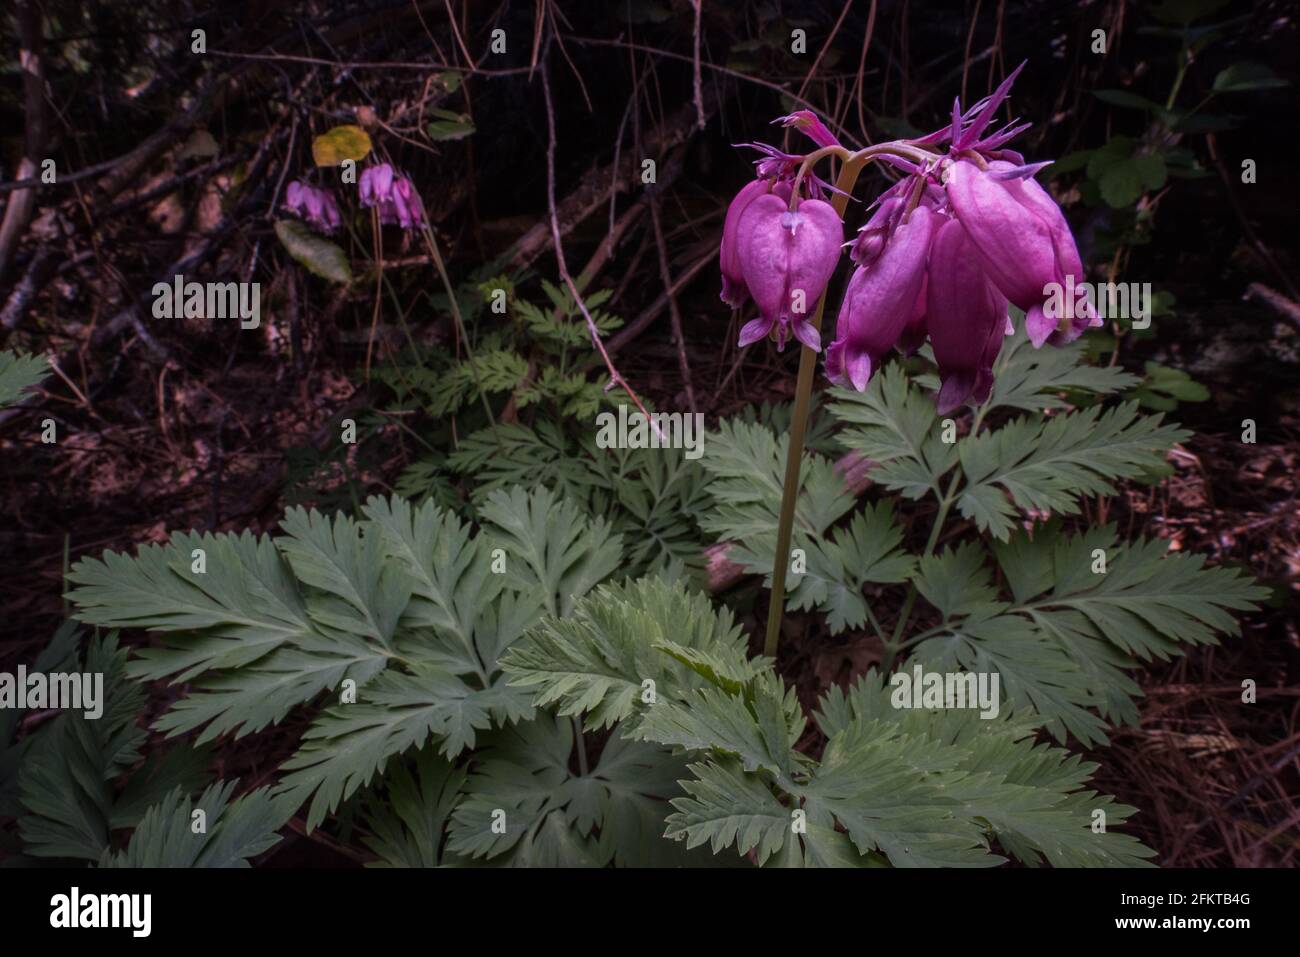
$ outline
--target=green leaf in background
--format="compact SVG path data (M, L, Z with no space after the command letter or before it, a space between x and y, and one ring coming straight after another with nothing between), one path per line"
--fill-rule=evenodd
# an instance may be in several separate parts
M1125 90L1113 89L1106 89L1093 91L1095 97L1104 102L1113 105L1128 108L1138 109L1154 113L1163 113L1163 106L1149 99Z
M1246 61L1231 66L1221 71L1216 76L1213 86L1214 92L1238 92L1255 90L1280 88L1289 85L1288 81L1277 75L1267 65Z
M1091 494L1114 494L1110 479L1131 478L1162 461L1168 449L1191 435L1187 431L1161 422L1161 416L1140 416L1137 402L1127 402L1103 413L1099 405L1046 419L1019 418L994 431L966 438L958 444L967 483L957 501L960 512L999 540L1006 540L1023 510L1077 514L1079 497Z
M352 273L345 253L339 246L315 234L302 224L292 220L280 220L275 223L275 231L282 244L294 259L314 274L334 282L349 283L352 279Z
M1146 378L1131 394L1144 407L1164 412L1174 410L1180 402L1203 402L1210 397L1209 391L1184 372L1148 360L1145 364Z
M1151 8L1150 13L1162 22L1186 24L1206 16L1228 5L1231 0L1163 0L1160 4Z
M1163 187L1167 179L1167 168L1164 160L1159 154L1148 154L1135 157L1131 161L1145 190L1157 190Z
M147 812L125 850L116 853L105 849L99 866L111 868L249 868L249 859L275 846L281 839L277 832L292 815L294 807L286 801L272 797L269 788L261 788L230 802L237 781L212 785L194 802L180 787ZM196 833L192 828L192 813L203 809L207 823L206 830Z
M609 863L683 864L680 846L663 838L668 806L664 800L681 792L676 779L686 776L684 761L659 747L614 736L607 741L597 763L588 771L575 773L572 751L586 744L575 740L572 722L541 714L536 720L496 734L464 785L465 797L452 814L448 850L477 858L498 858L493 863L509 866L603 866ZM504 830L494 827L494 819L503 822Z
M1099 187L1102 199L1112 208L1117 209L1133 205L1142 195L1142 180L1139 170L1135 164L1130 161L1110 166L1099 179Z
M1102 147L1092 152L1087 161L1087 176L1097 182L1102 199L1110 206L1117 209L1132 205L1147 191L1162 188L1167 178L1166 162L1161 155L1154 153L1135 155L1136 143L1128 137L1118 136L1113 138Z
M366 821L371 834L362 838L365 844L379 856L379 860L368 865L374 867L435 867L445 862L442 850L445 829L453 809L460 799L468 769L455 767L431 748L423 748L411 763L392 763L385 779L385 799L372 792L366 803Z
M672 18L672 11L666 6L653 0L630 0L625 4L619 4L617 8L623 15L627 22L633 24L651 23L656 24L662 23Z
M48 363L44 355L24 355L9 351L0 351L0 408L14 403L21 397L22 393L37 385L49 375Z
M66 711L29 737L17 784L21 808L18 824L28 854L34 857L98 860L107 850L112 829L136 826L147 808L174 789L187 795L203 785L208 752L183 745L151 755L142 767L136 767L146 735L138 725L145 703L144 686L128 681L125 673L127 651L118 646L116 633L90 639L76 670L104 675L101 717L89 719L82 710ZM66 642L80 640L69 624L57 633L51 647L59 647L53 658L67 657ZM129 772L131 776L124 792L114 799L114 780ZM43 655L38 664L52 660Z
M429 112L439 118L427 125L426 130L430 139L437 141L452 141L461 139L474 133L475 127L470 116L443 109L433 109Z
M1186 133L1193 133L1216 132L1235 128L1240 125L1241 117L1234 115L1225 115L1198 113L1181 116L1172 123L1172 128L1175 132Z
M314 138L312 144L313 158L317 166L326 167L338 166L347 159L358 163L370 153L372 146L369 135L359 126L349 124L336 127Z

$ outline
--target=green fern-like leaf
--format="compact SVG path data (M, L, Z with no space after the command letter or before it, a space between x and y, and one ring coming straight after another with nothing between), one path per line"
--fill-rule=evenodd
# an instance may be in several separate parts
M543 866L662 865L681 862L673 843L661 837L669 808L665 800L678 792L676 781L684 772L683 763L663 749L613 736L607 741L597 763L588 771L572 772L571 762L575 739L570 722L545 715L498 736L466 784L467 799L454 811L448 849L476 859L486 858L512 866Z
M803 562L801 568L792 568L788 574L786 607L791 610L819 610L827 614L827 624L832 635L864 625L868 618L868 609L862 588L869 583L889 584L906 581L912 572L916 558L902 550L902 531L894 521L892 509L887 501L857 511L849 523L823 536L794 535L793 548L803 549ZM741 544L734 545L728 554L728 559L766 576L765 585L770 588L777 535L774 527L761 534L753 534Z
M788 436L778 437L761 425L723 420L716 432L709 433L706 442L708 453L701 460L711 476L710 491L717 504L713 514L705 517L703 523L706 530L725 540L742 542L757 534L773 531L779 516L788 447ZM819 536L852 508L854 500L842 477L828 460L818 455L805 455L800 474L800 492L796 503L795 528L810 537Z
M621 555L621 538L612 532L603 518L587 519L575 505L557 497L546 488L538 489L530 495L518 487L510 491L499 490L489 495L481 510L485 520L494 526L492 540L502 546L516 565L515 574L523 576L529 586L538 590L549 614L568 615L574 602L615 570Z
M1091 529L1075 537L1062 534L1060 522L1050 522L1029 533L1019 532L994 550L1012 597L1008 602L994 589L980 549L972 543L922 560L916 580L919 593L942 614L943 622L914 648L915 659L942 671L960 667L973 672L997 672L1008 699L1019 707L1032 706L1054 736L1063 741L1068 733L1091 745L1105 742L1106 721L1136 721L1135 699L1141 693L1128 673L1142 661L1181 653L1183 644L1213 643L1216 633L1237 634L1238 626L1230 611L1252 610L1269 593L1233 569L1206 568L1203 556L1166 554L1167 544L1153 540L1119 545L1113 526Z
M505 664L517 684L538 689L538 702L558 702L565 713L589 713L589 727L619 722L625 736L665 746L694 757L665 833L693 849L707 845L716 853L730 845L764 863L794 866L948 865L989 867L1002 861L992 842L1026 863L1132 865L1151 854L1123 835L1093 835L1091 810L1104 809L1114 824L1132 812L1081 788L1093 768L1031 741L1039 716L1006 707L990 722L973 712L904 713L894 709L879 677L865 679L850 696L831 691L818 719L829 740L819 763L795 749L805 724L797 699L769 669L744 670L743 651L726 642L686 641L689 650L674 649L645 607L644 594L682 586L640 583L602 591L579 604L570 620L542 625L514 650ZM946 603L955 615L988 598L986 581L975 581L955 591ZM712 631L693 614L670 612L699 636ZM653 704L635 698L645 675L656 675ZM486 801L474 819L473 840L491 844L483 829ZM668 652L669 664L656 667L651 651ZM536 814L525 814L521 834L538 823Z
M62 666L78 672L103 675L102 715L90 719L81 711L66 711L27 739L17 758L17 794L19 806L19 831L27 853L35 857L67 858L98 861L109 844L111 831L136 826L147 808L176 787L188 794L204 784L208 752L181 746L153 754L138 768L145 733L137 724L144 706L144 689L125 677L126 650L119 647L115 634L90 639L80 662L71 652L77 641L75 629L64 628L56 636L54 657L37 660L37 669L64 660ZM126 789L115 797L115 781L130 772Z
M500 424L468 435L447 459L448 468L473 482L471 497L480 501L494 491L514 485L547 487L566 497L581 501L589 484L593 481L588 468L576 457L573 445L558 425L544 418L535 429L519 424Z
M557 705L560 715L586 714L587 729L605 728L643 716L660 697L679 697L688 688L704 688L709 682L702 677L699 664L711 660L714 671L738 678L756 668L746 660L744 636L728 611L716 611L707 597L653 577L621 585L605 585L579 603L567 618L547 617L506 655L501 663L513 687L532 692L537 706Z
M966 483L956 503L962 514L1004 542L1009 537L1018 516L1017 509L1072 514L1078 511L1078 499L1085 495L1114 493L1111 480L1134 477L1161 465L1167 450L1190 435L1177 427L1161 424L1161 415L1143 416L1133 401L1103 412L1099 406L1042 420L1020 418L995 431L966 438L958 445Z
M911 385L901 363L887 364L870 382L865 392L842 389L831 390L836 401L831 407L832 413L848 426L839 437L842 443L876 465L871 474L873 481L910 499L919 499L930 493L941 495L940 478L957 463L954 446L943 442L932 397Z
M131 669L141 677L193 682L190 689L156 725L174 735L203 726L201 740L229 732L245 734L281 720L292 708L343 685L346 698L318 715L276 792L310 804L307 826L311 828L379 773L391 757L429 744L450 758L473 746L486 730L533 717L527 696L506 686L499 656L545 611L561 614L618 566L619 540L604 523L547 490L512 489L492 495L484 506L484 528L476 537L453 515L428 502L416 508L401 499L371 499L359 519L291 509L279 537L175 535L168 547L145 547L135 559L112 554L78 563L69 576L76 586L70 593L84 620L167 631L166 645L144 650Z
M997 408L1013 408L1031 413L1069 406L1071 395L1106 395L1124 392L1138 385L1139 378L1115 366L1094 366L1084 362L1086 345L1082 339L1062 346L1034 348L1024 330L1019 311L1013 308L1016 333L1006 338L994 367L994 383L991 395L983 410L985 414ZM925 374L916 376L917 385L937 393L940 383L937 375Z
M148 810L125 850L118 852L104 851L99 866L109 868L249 868L251 859L273 847L281 839L276 832L286 823L293 807L272 797L268 787L251 792L231 802L230 798L237 782L215 783L194 801L179 788ZM204 828L199 832L194 826L194 813L203 811Z
M883 676L873 670L857 680L847 692L832 687L822 698L816 722L828 736L835 737L857 724L889 723L911 738L944 743L959 753L954 772L984 777L983 787L996 786L996 801L987 794L970 799L962 810L989 824L991 835L1011 855L1031 867L1045 861L1055 866L1141 866L1153 854L1132 836L1113 829L1136 812L1133 808L1116 804L1113 799L1086 789L1087 781L1098 766L1057 748L1035 742L1037 716L1004 708L996 719L985 719L976 710L948 709L932 710L895 707ZM1094 830L1097 810L1104 811L1106 830Z
M435 755L432 749L426 748L410 763L396 762L391 765L386 778L383 799L372 795L366 806L366 822L371 832L363 841L380 859L371 866L383 867L426 868L438 866L444 862L443 846L446 827L466 781L466 771Z
M14 404L22 397L23 393L40 384L49 374L49 366L45 357L38 355L22 355L13 351L0 350L0 408Z

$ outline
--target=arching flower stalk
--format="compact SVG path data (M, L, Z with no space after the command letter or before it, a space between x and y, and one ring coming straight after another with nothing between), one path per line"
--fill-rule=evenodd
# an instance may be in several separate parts
M1101 321L1090 302L1063 318L1052 314L1053 292L1084 282L1082 262L1067 222L1057 205L1033 177L1046 163L1029 164L1006 144L1030 125L1013 122L993 131L989 128L1024 63L991 94L964 112L955 100L950 124L924 137L883 143L854 152L843 147L815 115L805 110L776 120L807 135L818 147L805 155L785 153L765 144L746 144L760 152L755 178L738 193L727 211L720 253L723 301L738 309L752 298L759 314L740 329L740 347L770 336L781 350L790 337L802 343L764 654L776 654L801 457L827 287L845 246L856 267L846 286L833 340L826 349L825 372L833 383L863 391L891 349L913 354L929 337L942 384L935 400L940 414L987 401L993 386L993 371L1004 337L1013 331L1007 305L1024 310L1026 332L1035 347L1068 343ZM876 200L871 215L854 240L843 244L843 213L863 165L880 159L905 174ZM834 188L816 177L814 166L832 156L842 163Z

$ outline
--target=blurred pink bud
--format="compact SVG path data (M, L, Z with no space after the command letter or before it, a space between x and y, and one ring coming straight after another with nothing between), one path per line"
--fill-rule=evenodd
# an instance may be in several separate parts
M362 171L359 181L359 197L361 206L369 208L389 199L393 180L393 170L390 164L381 164L374 166L368 167Z
M422 202L411 181L403 176L396 175L389 164L379 164L363 170L359 182L359 192L360 202L363 207L377 207L381 225L397 225L405 229L415 228L424 221Z
M286 189L283 208L303 219L316 229L326 233L332 233L341 224L341 216L336 202L330 193L295 180Z

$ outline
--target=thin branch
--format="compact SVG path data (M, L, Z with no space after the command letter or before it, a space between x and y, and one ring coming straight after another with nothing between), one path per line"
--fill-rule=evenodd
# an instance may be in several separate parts
M19 58L23 79L25 124L23 153L15 177L20 180L31 177L40 165L47 135L46 118L45 75L42 53L42 17L35 0L26 0L18 5L17 17L21 46ZM35 209L37 195L34 189L24 188L10 198L0 225L0 279L3 275Z
M706 121L702 92L700 47L701 43L701 21L703 0L692 0L694 11L693 63L693 83L694 99L697 115L697 130L705 129Z
M651 199L650 204L653 229L658 253L660 277L667 293L668 301L680 372L683 380L689 407L692 413L697 411L697 406L688 359L686 354L681 315L676 296L672 288L672 278L669 266L668 254L661 223L659 198L656 194Z
M595 323L581 295L568 270L561 239L555 199L556 120L549 78L549 62L544 54L541 74L548 127L547 168L547 194L548 212L557 264L560 275L581 312L587 325L589 334L610 375L609 389L621 385L637 408L658 432L658 428L635 392L618 371L605 348Z

